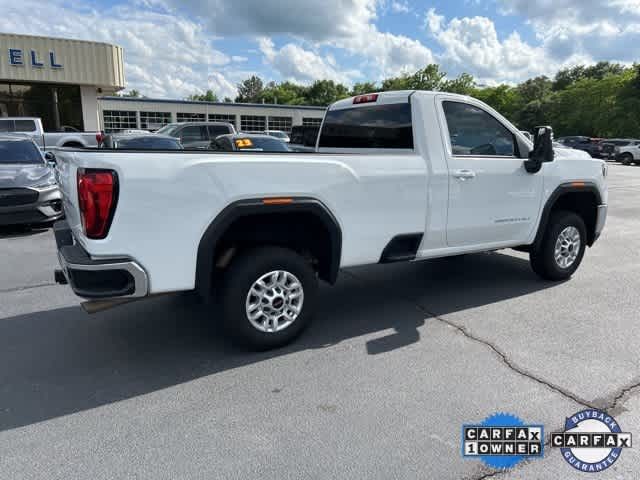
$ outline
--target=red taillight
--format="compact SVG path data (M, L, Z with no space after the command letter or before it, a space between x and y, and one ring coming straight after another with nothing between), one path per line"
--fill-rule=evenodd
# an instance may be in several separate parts
M118 192L117 176L115 172L110 170L78 169L77 180L79 207L83 227L86 237L93 239L104 239L107 235L116 205Z
M357 104L368 103L376 102L378 97L378 94L368 94L364 95L356 96L353 100L353 104Z
M99 146L100 145L101 145L105 137L104 133L102 132L97 132L95 138L96 136L96 140Z

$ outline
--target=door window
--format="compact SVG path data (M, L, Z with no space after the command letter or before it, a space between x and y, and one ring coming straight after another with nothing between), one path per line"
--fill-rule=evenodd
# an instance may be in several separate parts
M180 134L180 138L183 143L189 142L206 141L207 137L206 129L201 126L188 126L183 128Z
M512 157L517 155L517 149L513 133L491 115L480 108L465 103L446 101L443 106L449 132L452 151L453 155L474 156L497 156Z

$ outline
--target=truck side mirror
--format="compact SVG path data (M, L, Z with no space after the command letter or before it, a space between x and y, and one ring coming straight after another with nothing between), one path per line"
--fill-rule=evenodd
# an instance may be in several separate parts
M47 163L52 166L55 166L57 162L56 159L55 154L52 152L45 152L44 157Z
M529 173L536 173L541 169L544 162L550 162L554 160L553 139L553 129L549 126L541 126L534 129L535 133L534 138L534 145L533 149L529 154L529 159L524 162L525 169Z

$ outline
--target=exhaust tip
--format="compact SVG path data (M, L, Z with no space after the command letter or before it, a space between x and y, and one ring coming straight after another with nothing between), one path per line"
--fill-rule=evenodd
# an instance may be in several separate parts
M54 279L57 284L65 285L69 284L64 273L61 269L55 269L54 274Z

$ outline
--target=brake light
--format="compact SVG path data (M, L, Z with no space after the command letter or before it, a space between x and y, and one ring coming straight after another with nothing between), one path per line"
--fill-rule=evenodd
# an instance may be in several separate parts
M93 239L102 239L107 236L116 206L118 193L117 173L111 170L79 169L77 173L77 180L79 207L83 227L86 237Z
M357 104L368 103L376 102L378 98L378 94L368 94L364 95L356 96L353 101L353 104Z

